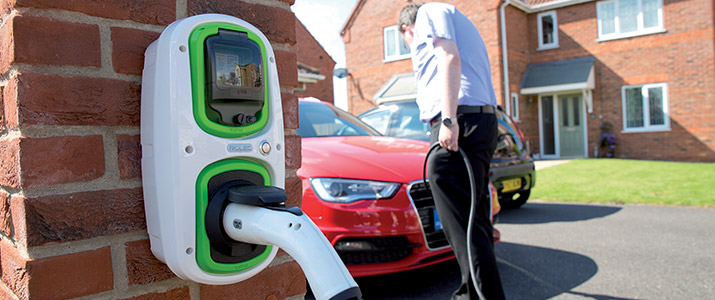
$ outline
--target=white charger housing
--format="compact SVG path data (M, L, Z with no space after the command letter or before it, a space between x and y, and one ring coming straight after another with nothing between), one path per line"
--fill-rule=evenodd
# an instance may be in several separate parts
M275 256L278 248L269 246L246 261L225 262L217 261L206 237L205 220L206 203L211 191L212 180L228 172L251 174L253 183L284 188L285 172L284 133L280 90L274 53L269 41L256 27L242 20L226 15L209 14L190 17L172 23L146 50L142 82L141 125L142 175L147 226L153 253L181 278L205 284L230 284L249 278L268 266ZM261 53L260 66L252 68L251 87L260 85L265 103L249 125L236 126L211 119L209 100L205 99L207 86L203 80L211 75L199 66L206 57L202 39L222 30L236 32L256 44ZM240 85L241 72L237 65L235 72L221 78L228 88L230 84Z

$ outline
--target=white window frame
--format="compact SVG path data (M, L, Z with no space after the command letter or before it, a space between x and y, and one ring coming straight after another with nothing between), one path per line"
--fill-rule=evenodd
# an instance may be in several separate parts
M410 53L404 54L399 54L400 48L400 43L404 43L402 36L398 30L397 25L388 26L383 28L383 44L384 62L396 61L410 58ZM388 53L388 49L387 45L391 42L394 43L396 54L392 54ZM395 31L394 38L392 41L388 41L388 31Z
M510 114L511 118L515 121L519 121L520 120L519 115L519 94L517 93L512 93L510 99L510 104L509 102L510 110Z
M538 46L537 50L545 50L557 48L559 47L558 36L558 24L556 11L550 11L546 12L542 12L537 15L537 22ZM553 42L545 44L543 40L542 41L543 35L543 26L542 17L550 16L553 21L553 30L552 34L553 38Z
M622 110L623 128L622 133L646 132L667 131L671 131L670 124L669 104L668 93L668 88L667 83L661 83L646 84L622 86ZM644 124L643 127L631 128L627 128L627 112L626 89L641 88L643 113L643 120ZM662 87L663 101L664 124L660 125L650 125L650 110L648 98L648 89L655 87Z
M625 33L620 33L620 19L619 4L621 0L609 0L607 1L600 1L596 3L597 9L598 41L604 41L624 38L665 32L663 13L663 0L657 0L658 6L657 13L658 25L644 29L644 23L642 3L643 0L638 0L637 27L636 31ZM614 33L604 34L602 21L603 13L603 6L608 4L615 4L615 17L614 21L615 31Z

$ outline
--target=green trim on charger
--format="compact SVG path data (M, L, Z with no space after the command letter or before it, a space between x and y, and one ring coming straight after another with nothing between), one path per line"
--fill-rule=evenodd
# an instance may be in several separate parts
M224 138L235 138L247 136L255 133L264 128L267 123L269 111L269 91L268 64L266 48L260 37L249 30L238 25L225 23L210 23L198 27L193 30L189 37L189 49L192 96L192 102L194 118L197 123L202 130L212 135ZM218 34L219 28L243 32L247 32L249 40L256 42L259 46L261 51L264 77L264 106L257 114L257 119L254 123L243 126L229 126L217 123L208 118L207 113L217 114L215 112L207 111L206 107L205 66L204 58L205 56L204 43L207 37Z
M249 270L267 259L271 251L273 246L268 245L263 253L249 260L238 263L220 263L216 262L211 258L210 251L209 240L206 233L205 220L206 210L208 203L208 184L210 179L219 174L230 171L238 170L242 170L254 172L262 176L264 180L264 185L272 185L268 171L262 166L256 163L249 161L237 159L227 159L210 164L199 173L196 184L196 260L199 267L208 273L221 274L235 273Z

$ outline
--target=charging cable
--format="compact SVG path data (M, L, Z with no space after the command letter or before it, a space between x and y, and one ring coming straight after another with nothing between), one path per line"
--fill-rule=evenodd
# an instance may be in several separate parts
M466 166L469 178L471 194L471 202L467 235L467 251L469 263L469 269L474 287L477 292L480 299L486 300L477 283L472 258L472 241L473 219L477 202L477 193L475 185L475 179L472 167L468 157L460 146L458 149ZM429 157L432 151L438 147L442 147L436 142L430 146L425 159L423 167L423 182L426 188L428 189L426 174L427 165ZM490 206L491 208L491 201Z

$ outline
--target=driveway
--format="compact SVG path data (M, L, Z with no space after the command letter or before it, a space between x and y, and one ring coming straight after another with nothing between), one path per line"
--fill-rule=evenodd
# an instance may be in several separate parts
M497 245L496 251L500 264L500 271L510 299L711 299L715 293L715 214L715 209L708 208L619 205L603 205L531 202L516 210L507 210L502 213L501 223L497 227L502 232L503 242Z
M670 207L627 205L604 205L534 202L530 201L519 209L503 211L497 228L502 232L502 241L495 247L500 271L507 299L586 299L609 300L632 299L713 299L715 292L715 208ZM421 269L394 274L357 279L366 299L448 299L460 280L456 264L452 261Z

